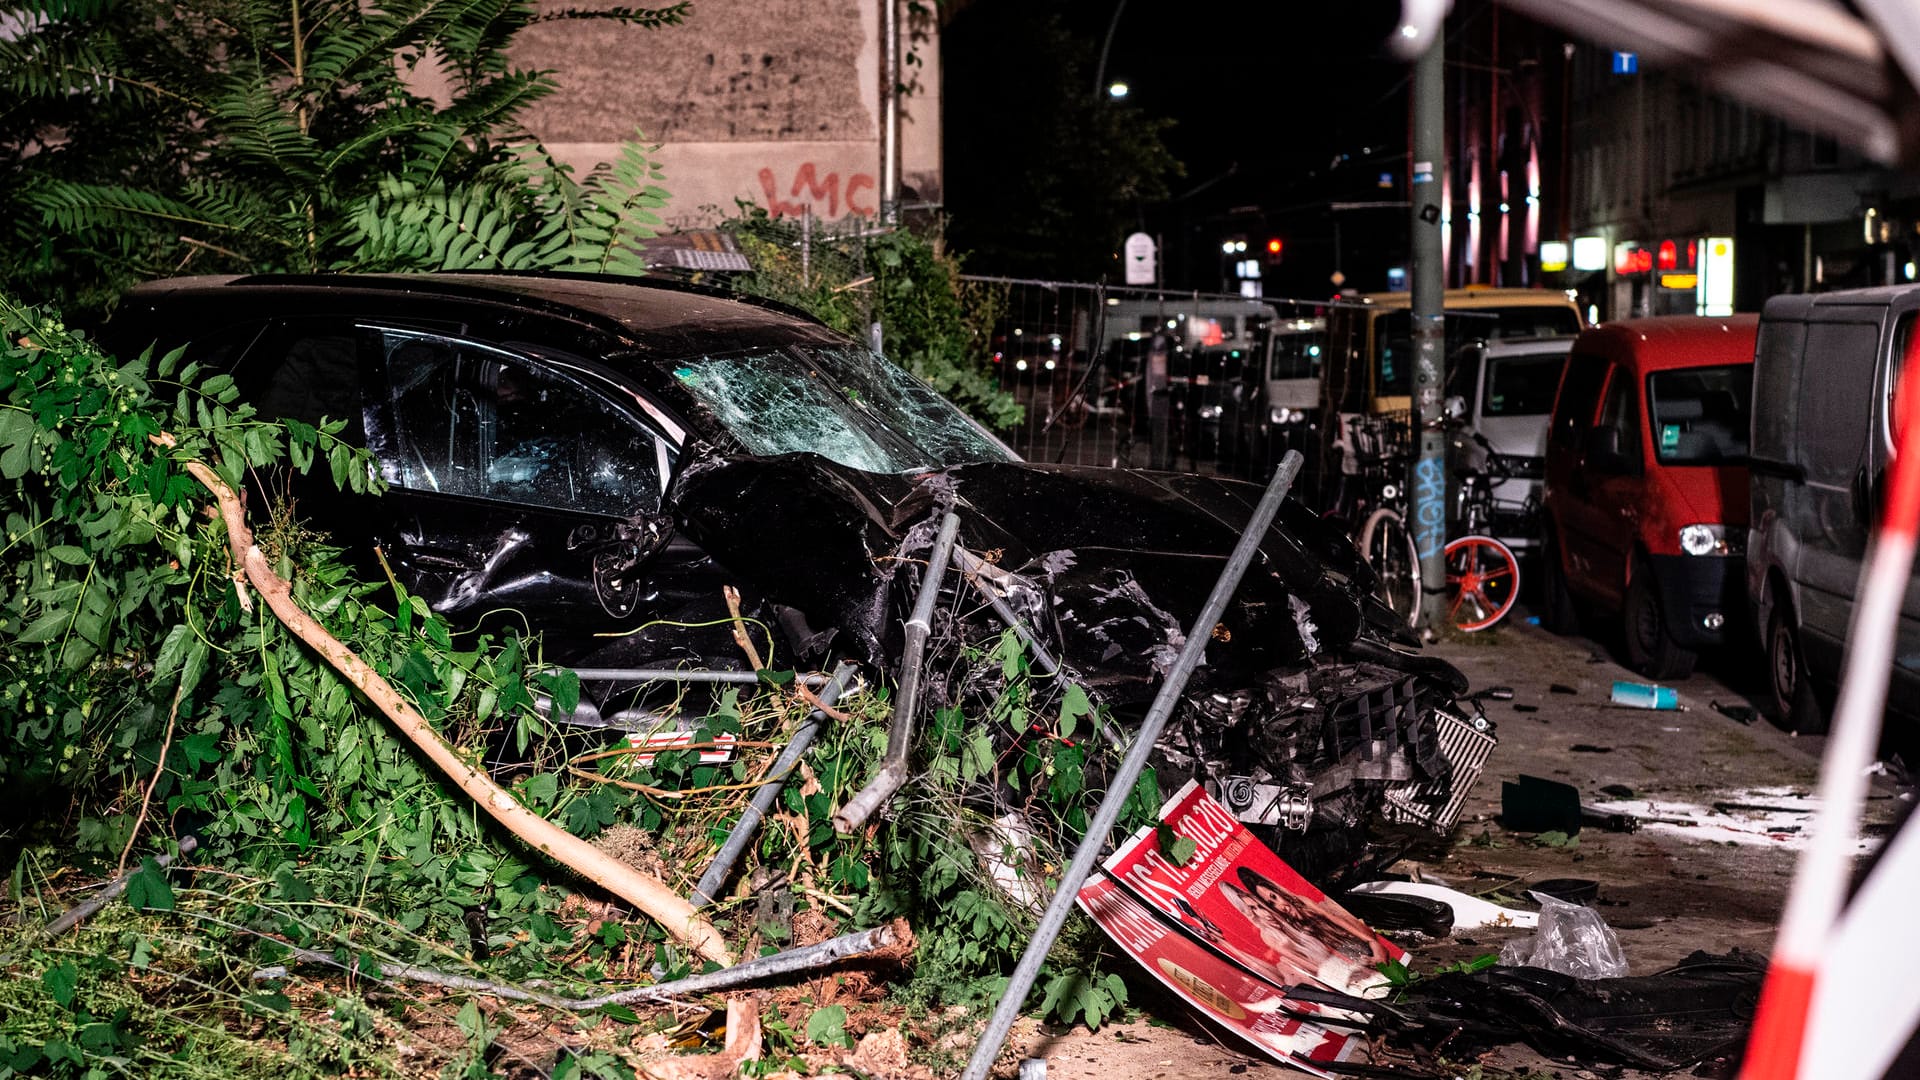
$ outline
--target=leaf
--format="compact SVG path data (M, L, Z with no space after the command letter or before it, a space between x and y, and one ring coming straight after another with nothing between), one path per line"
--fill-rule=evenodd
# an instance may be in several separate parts
M173 892L163 870L151 856L143 860L141 868L130 875L124 895L128 905L139 911L162 910L172 910L174 906Z
M78 969L72 962L61 961L52 965L42 974L42 985L60 1006L69 1008L74 1000L78 977Z
M985 732L978 732L963 743L960 764L960 773L963 780L970 781L991 772L994 766L994 748L991 736Z
M812 1044L824 1047L836 1046L850 1048L855 1044L845 1029L847 1014L843 1006L833 1005L816 1009L809 1017L805 1032L807 1040Z
M1079 719L1090 714L1092 710L1092 705L1083 687L1078 684L1069 684L1062 699L1058 733L1062 738L1071 738L1077 728Z
M1162 821L1156 824L1156 839L1161 850L1166 857L1177 866L1183 866L1193 858L1198 846L1195 840L1177 835L1166 822Z

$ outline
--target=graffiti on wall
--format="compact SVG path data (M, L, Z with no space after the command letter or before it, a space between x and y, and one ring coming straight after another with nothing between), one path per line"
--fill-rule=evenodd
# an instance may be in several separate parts
M847 215L870 217L877 213L876 182L873 174L864 172L848 173L843 186L838 171L823 172L813 161L801 163L794 171L791 182L783 187L773 167L762 167L758 172L759 183L769 213L775 216L799 216L810 207L814 216L832 219Z

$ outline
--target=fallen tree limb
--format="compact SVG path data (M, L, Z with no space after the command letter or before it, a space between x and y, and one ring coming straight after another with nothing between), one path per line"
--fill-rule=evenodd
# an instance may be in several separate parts
M536 850L622 898L702 956L724 965L733 963L721 934L686 901L658 880L616 860L529 810L482 771L461 759L421 715L354 651L335 638L293 600L290 583L278 575L255 542L236 493L205 462L187 461L183 467L216 496L234 561L276 617L378 707L408 740L498 822Z
M570 999L512 985L395 962L380 965L379 978L408 980L450 989L474 992L571 1011L590 1011L610 1005L669 1002L692 995L736 988L766 979L825 967L840 961L889 952L903 954L913 947L914 936L902 920L894 924L844 935L819 943L765 956L705 974L583 998ZM288 960L360 973L358 958L344 962L330 952L291 947ZM255 970L251 977L254 982L286 978L289 972L285 964Z

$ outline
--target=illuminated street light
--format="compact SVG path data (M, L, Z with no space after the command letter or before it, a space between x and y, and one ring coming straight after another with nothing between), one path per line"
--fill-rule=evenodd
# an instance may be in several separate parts
M1110 98L1117 100L1126 98L1130 92L1130 88L1125 81L1115 81L1108 86L1107 91Z

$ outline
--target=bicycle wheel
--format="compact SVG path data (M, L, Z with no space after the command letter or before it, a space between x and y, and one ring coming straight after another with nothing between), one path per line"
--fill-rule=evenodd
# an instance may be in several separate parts
M1400 513L1391 508L1381 507L1369 516L1361 532L1360 545L1363 556L1377 576L1376 593L1390 608L1405 619L1410 630L1418 626L1420 615L1420 571L1417 549Z
M1518 594L1520 579L1517 559L1509 546L1491 536L1473 535L1455 539L1446 545L1447 582L1450 595L1448 620L1462 632L1475 632L1488 628L1504 618L1513 605Z

